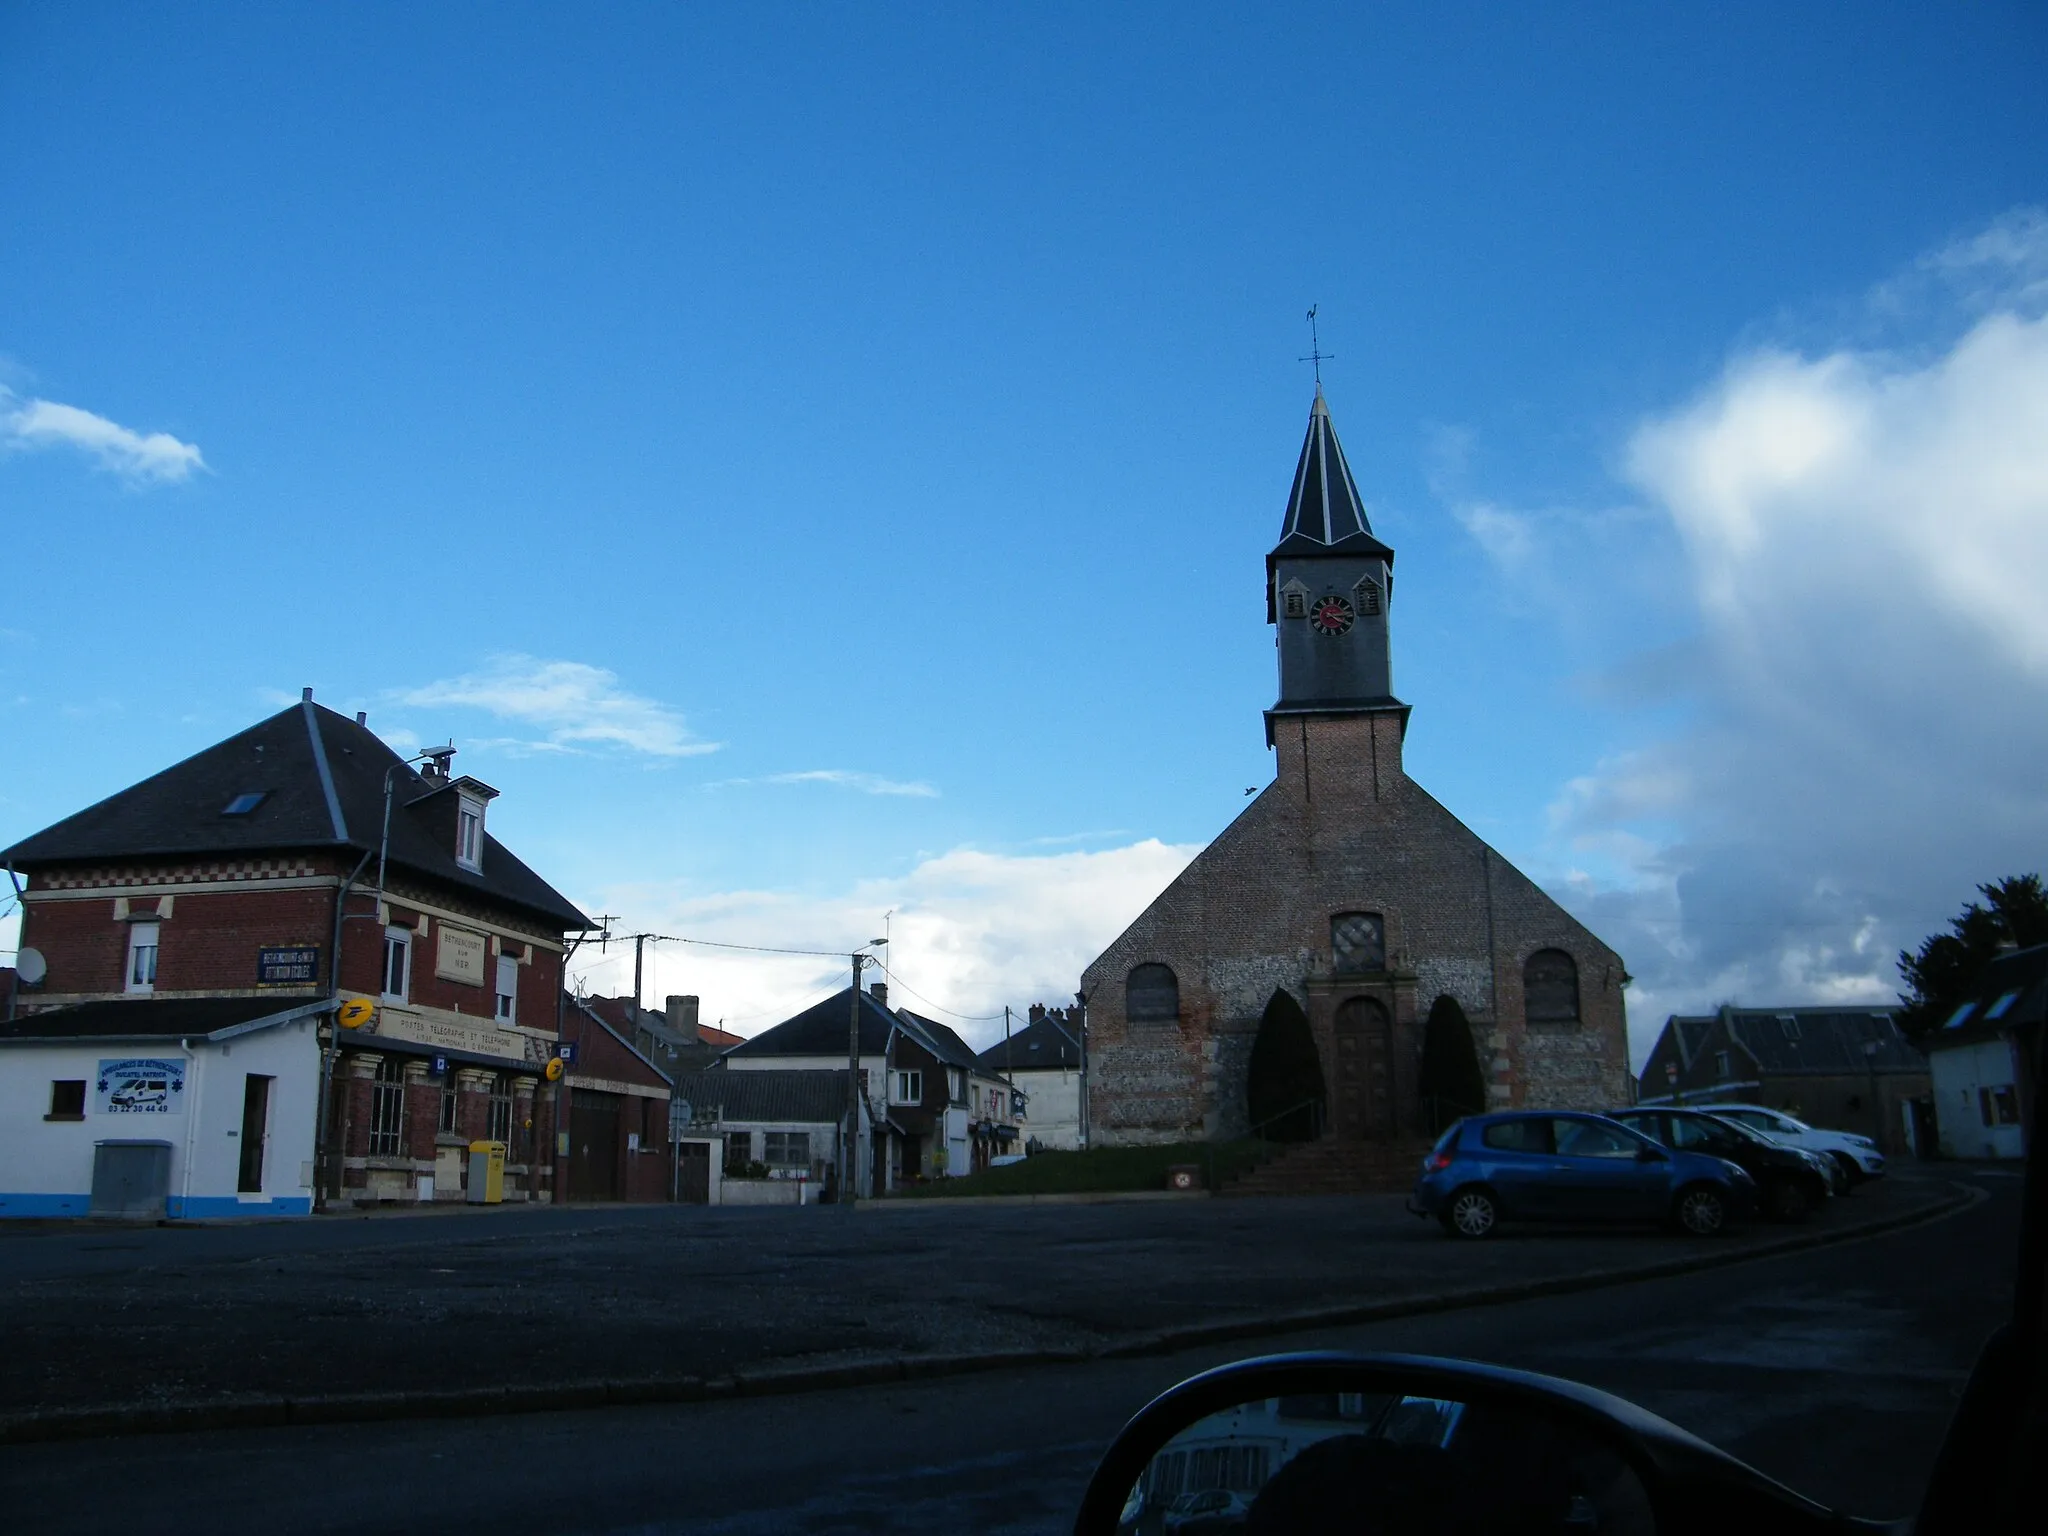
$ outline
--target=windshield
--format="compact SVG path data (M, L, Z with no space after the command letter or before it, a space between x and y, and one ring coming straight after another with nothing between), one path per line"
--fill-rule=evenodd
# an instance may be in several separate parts
M1704 1121L1712 1122L1716 1126L1732 1131L1749 1141L1757 1144L1769 1146L1776 1145L1771 1139L1750 1125L1731 1116L1706 1114L1699 1117Z

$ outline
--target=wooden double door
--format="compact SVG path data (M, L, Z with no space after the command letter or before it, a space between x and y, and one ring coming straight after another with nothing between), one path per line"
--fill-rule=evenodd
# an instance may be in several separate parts
M1338 1005L1334 1021L1335 1062L1333 1128L1338 1138L1350 1140L1392 1140L1399 1132L1394 1079L1392 1020L1385 1006L1373 998L1351 998Z

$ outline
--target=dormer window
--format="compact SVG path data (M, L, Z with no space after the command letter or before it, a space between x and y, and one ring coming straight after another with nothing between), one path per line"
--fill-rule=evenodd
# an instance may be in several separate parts
M457 821L457 840L456 857L459 865L472 871L480 871L484 817L483 802L464 797L459 802Z

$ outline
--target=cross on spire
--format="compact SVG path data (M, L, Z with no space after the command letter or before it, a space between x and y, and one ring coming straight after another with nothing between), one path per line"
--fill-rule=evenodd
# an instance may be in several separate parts
M1317 328L1318 305L1312 305L1307 313L1306 318L1311 328L1312 344L1311 354L1298 358L1299 361L1309 361L1313 364L1316 388L1319 396L1321 391L1320 364L1323 360L1334 360L1335 355L1321 353L1319 343Z

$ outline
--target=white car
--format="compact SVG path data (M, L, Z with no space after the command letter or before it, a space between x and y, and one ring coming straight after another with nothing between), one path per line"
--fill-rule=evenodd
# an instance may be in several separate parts
M1885 1159L1874 1140L1864 1135L1815 1128L1781 1111L1750 1104L1713 1103L1696 1106L1713 1114L1748 1126L1784 1144L1829 1156L1847 1175L1852 1183L1884 1175Z

